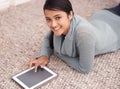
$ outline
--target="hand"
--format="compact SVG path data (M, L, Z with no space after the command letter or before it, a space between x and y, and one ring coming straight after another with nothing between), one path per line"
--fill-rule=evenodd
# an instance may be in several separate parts
M40 58L36 59L34 59L30 60L29 65L30 69L32 66L35 66L35 72L37 72L37 69L40 65L41 67L42 68L47 65L49 61L47 57L45 56L41 56Z

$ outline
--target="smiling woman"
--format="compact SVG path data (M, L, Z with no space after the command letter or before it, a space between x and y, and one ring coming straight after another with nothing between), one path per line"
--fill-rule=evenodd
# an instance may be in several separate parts
M41 50L36 57L36 59L34 59L29 62L29 64L30 68L33 64L35 67L35 73L37 70L38 66L44 67L45 66L49 63L50 56L54 53L54 54L66 63L71 67L76 70L83 73L87 73L91 70L93 66L95 54L96 55L112 52L120 48L120 30L119 32L120 24L120 15L119 13L120 9L120 5L117 6L112 8L108 9L101 10L97 12L91 17L89 21L86 20L80 16L79 16L73 12L72 6L69 0L46 0L46 1L43 8L47 24L50 29L50 30L46 35L44 39L44 41L41 47Z
M66 35L70 26L70 23L73 16L73 11L71 3L67 0L61 0L57 2L55 1L52 2L48 0L48 2L47 0L43 8L44 9L44 13L46 18L47 23L49 27L54 33L55 34L58 36L62 35L62 34ZM67 8L66 6L67 4Z
M49 10L45 10L44 12L45 14L47 23L49 28L53 31L55 35L59 36L63 34L64 35L66 35L68 32L68 28L69 30L71 20L73 16L73 15L72 11L70 14L66 14L66 13L60 10L55 10L53 11Z

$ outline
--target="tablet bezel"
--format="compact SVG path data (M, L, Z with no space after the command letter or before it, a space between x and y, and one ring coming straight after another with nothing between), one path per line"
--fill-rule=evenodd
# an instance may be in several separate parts
M17 74L18 75L13 76L12 79L14 80L24 88L27 89L33 89L43 84L56 77L57 77L57 73L54 72L47 67L46 66L43 68L47 71L52 74L52 76L40 82L29 88L29 87L17 78L19 76L35 68L33 67L22 72Z

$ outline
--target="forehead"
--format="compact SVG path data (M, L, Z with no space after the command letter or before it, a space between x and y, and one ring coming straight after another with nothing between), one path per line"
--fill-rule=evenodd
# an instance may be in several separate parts
M47 10L47 8L44 12L45 16L48 17L52 17L58 15L65 15L67 14L63 11L59 10Z

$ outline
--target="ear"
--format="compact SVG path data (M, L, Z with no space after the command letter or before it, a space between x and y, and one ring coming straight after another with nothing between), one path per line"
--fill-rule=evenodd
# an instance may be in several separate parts
M69 17L70 21L73 17L73 11L70 11Z

